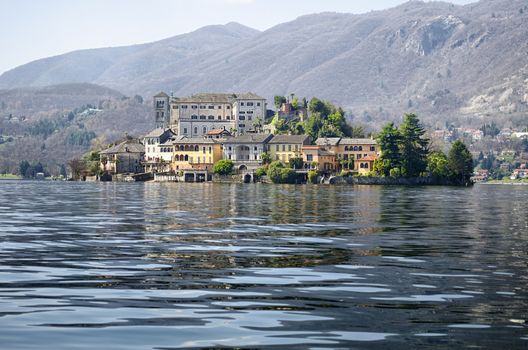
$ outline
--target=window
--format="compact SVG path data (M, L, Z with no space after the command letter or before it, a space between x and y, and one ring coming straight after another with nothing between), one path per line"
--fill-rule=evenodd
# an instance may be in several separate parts
M245 120L245 116L240 115L239 118L239 120Z
M189 107L186 105L182 105L181 107L182 109L186 109Z
M252 106L255 104L252 102L247 102L247 106Z
M229 145L228 150L232 150L232 147L230 146Z
M228 104L228 106L226 106L226 109L230 109L231 108Z
M363 150L362 146L359 146L359 151L362 151Z
M245 128L245 124L239 124L239 126L238 124L239 128Z
M197 134L198 132L198 128L196 127L194 127L194 134Z
M290 153L292 149L291 145L288 145L288 150Z
M207 119L206 118L206 116L204 115L200 115L200 119L203 120Z
M161 112L160 115L163 119L164 116L164 112Z
M211 153L212 152L212 148L213 147L209 146L208 151L208 153Z
M349 150L348 146L345 146L344 150L347 151Z
M241 102L241 106L244 106L244 102Z
M197 115L193 115L192 114L191 119L198 119L198 116Z
M156 100L156 108L164 108L164 103L166 102L162 100L158 100L157 102Z
M248 120L252 120L252 116L250 116L252 115L248 116Z
M285 152L286 151L286 147L283 143L282 147L282 151Z
M204 147L206 146L202 147L202 153L204 153L205 155L206 151L206 147Z
M243 111L240 111L239 114L244 114L247 112ZM248 111L248 113L249 113L249 112Z
M214 106L210 105L209 107L208 105L208 109L214 109Z
M206 109L206 106L204 105L200 105L200 109Z
M218 105L218 109L221 109L223 107L219 106Z
M210 120L214 120L214 116L213 115L209 115L208 118Z
M173 109L178 109L178 105L173 105Z
M207 132L207 127L203 127L202 131L203 129L203 134L206 134Z
M295 150L297 153L298 149L298 145L295 145Z
M218 120L222 120L222 119L221 115L218 115Z
M255 146L254 149L254 151L257 151L257 146Z
M261 105L260 102L257 102L257 106L260 106Z
M374 146L370 146L370 151L376 151L376 147Z
M195 105L191 105L192 110L193 109L197 109L197 106Z
M280 151L279 150L279 146L277 143L276 148L276 152Z

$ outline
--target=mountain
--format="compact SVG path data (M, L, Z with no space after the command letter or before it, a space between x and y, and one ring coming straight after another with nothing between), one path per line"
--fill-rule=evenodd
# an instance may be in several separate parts
M105 147L109 143L123 137L127 133L138 136L143 135L152 128L151 109L150 103L143 103L141 96L127 97L112 89L88 83L73 83L37 88L20 88L0 91L0 172L17 172L19 163L24 159L32 163L42 162L51 173L58 174L61 166L71 159L82 155L95 145Z
M101 84L123 91L130 92L138 81L155 83L156 77L190 63L200 60L217 52L234 46L241 41L251 38L258 34L257 30L235 23L230 23L225 25L217 25L207 26L190 33L177 36L152 43L122 47L81 50L31 62L4 73L0 77L0 89L10 89L20 87L38 87L68 83L80 83L84 82Z
M528 6L527 0L482 0L476 3L460 6L442 2L428 2L412 1L390 9L362 14L323 13L305 16L260 32L236 23L204 27L196 31L152 43L125 47L84 50L32 62L0 75L0 88L33 87L74 82L85 82L106 86L129 96L140 94L150 101L150 96L161 90L183 96L198 92L222 92L253 91L271 100L274 95L295 93L308 98L315 96L332 101L346 108L353 122L376 126L387 120L395 120L405 112L415 112L430 126L442 126L447 122L477 126L494 119L501 126L525 124L528 110ZM122 132L130 127L130 123L115 126Z

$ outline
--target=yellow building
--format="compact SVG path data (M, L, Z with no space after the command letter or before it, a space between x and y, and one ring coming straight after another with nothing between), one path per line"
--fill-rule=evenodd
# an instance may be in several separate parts
M339 159L345 161L354 160L354 168L352 170L361 174L368 174L372 169L374 161L378 158L378 146L375 140L367 138L342 138L338 144L335 152L338 158Z
M333 172L337 171L338 165L335 153L329 150L327 146L317 145L308 145L302 147L302 155L306 170L307 169L312 169L327 172Z
M302 158L302 150L303 146L310 145L311 140L310 136L304 135L277 135L270 140L268 144L268 152L273 160L279 160L284 163L288 163L291 158L295 158L297 157Z
M176 171L183 170L206 170L211 171L215 162L222 159L222 147L221 140L206 138L188 138L183 136L172 141L173 149L172 166L172 170Z
M367 174L372 170L374 161L378 158L378 154L379 148L375 140L367 138L320 138L316 140L316 145L327 148L326 149L330 152L335 154L337 166L335 170L349 169L360 174ZM347 161L353 161L353 167L349 168L351 164Z

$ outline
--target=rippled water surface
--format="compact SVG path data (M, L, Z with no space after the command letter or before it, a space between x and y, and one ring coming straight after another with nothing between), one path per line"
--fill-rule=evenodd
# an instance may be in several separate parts
M190 184L65 183L0 181L0 349L97 349L258 348L451 349L455 348L528 349L528 186L476 186L472 189L439 187L415 188Z

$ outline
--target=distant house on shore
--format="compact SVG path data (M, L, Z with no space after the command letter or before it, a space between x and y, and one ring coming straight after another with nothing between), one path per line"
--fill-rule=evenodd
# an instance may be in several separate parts
M142 173L143 169L142 163L145 153L145 147L138 139L128 139L115 146L100 152L100 167L102 171L111 174Z

